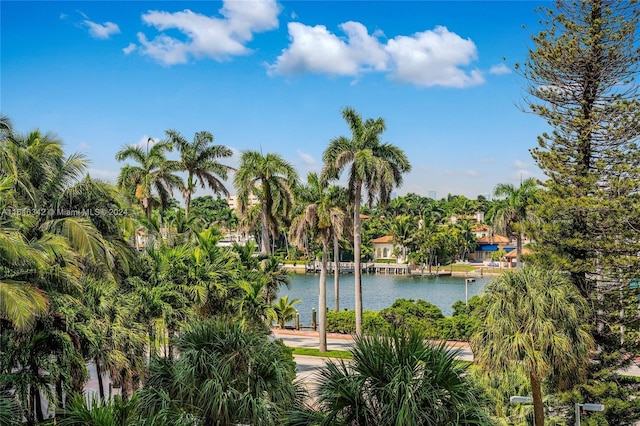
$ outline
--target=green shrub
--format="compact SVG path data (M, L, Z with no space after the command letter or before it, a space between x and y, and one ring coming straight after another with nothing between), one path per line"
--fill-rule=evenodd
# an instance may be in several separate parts
M397 299L391 306L380 311L380 315L386 322L392 326L410 329L416 329L420 330L425 334L427 338L441 338L443 334L441 330L440 322L445 318L440 308L433 304L423 300L419 299L415 301L412 299Z
M332 311L328 312L327 317L327 331L332 332L355 334L355 310L349 310L347 311L334 312ZM370 334L376 331L383 331L390 325L381 317L379 312L375 311L363 311L363 332L366 334Z
M424 333L427 338L434 339L445 339L467 341L480 325L476 312L482 302L481 297L475 296L470 299L468 305L461 301L455 302L453 306L454 311L452 317L445 317L439 307L425 300L397 299L391 306L380 311L363 311L363 330L364 334L370 334L374 331L382 331L394 327L409 329L417 329ZM355 334L355 311L329 312L327 316L327 331L351 334Z

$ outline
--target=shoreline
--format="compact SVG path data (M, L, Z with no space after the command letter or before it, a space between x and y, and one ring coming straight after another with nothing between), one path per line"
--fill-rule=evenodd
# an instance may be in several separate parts
M513 268L504 268L496 272L492 267L491 272L486 272L487 266L474 269L473 271L452 271L442 267L437 274L433 273L429 274L428 272L423 273L418 269L411 270L409 274L403 274L383 273L386 275L400 275L420 277L444 276L463 277L475 278L490 277L495 277ZM313 275L316 273L307 273L307 264L301 263L303 264L282 264L282 268L297 274L306 274ZM341 273L341 275L350 275L353 273ZM370 272L363 272L363 274L373 274ZM331 276L334 272L330 272Z

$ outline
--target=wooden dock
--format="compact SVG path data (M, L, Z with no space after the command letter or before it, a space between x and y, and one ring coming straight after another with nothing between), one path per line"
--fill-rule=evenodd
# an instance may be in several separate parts
M404 264L374 263L368 262L362 262L361 267L362 273L376 273L402 275L410 275L411 273L408 265ZM345 274L354 273L355 267L355 262L339 262L339 268L340 274ZM317 262L310 263L306 265L306 273L320 273L322 268L321 262ZM327 262L327 273L333 273L334 269L334 262Z

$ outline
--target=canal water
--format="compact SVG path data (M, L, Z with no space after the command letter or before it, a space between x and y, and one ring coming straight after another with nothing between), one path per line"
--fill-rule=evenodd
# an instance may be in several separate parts
M452 305L459 300L465 301L465 278L452 276L426 277L386 274L362 274L363 310L380 310L389 306L398 298L413 299L422 299L439 306L445 316L450 316L453 310ZM298 298L302 301L295 305L300 314L300 320L302 324L307 325L311 324L311 314L312 308L318 309L319 281L319 274L309 274L300 273L292 275L290 290L283 286L279 292L280 297L288 295L290 300ZM354 309L354 274L341 274L340 279L340 310L349 309ZM482 294L484 287L491 279L486 277L482 278L478 277L475 282L468 285L468 297ZM333 274L327 274L327 305L331 311L334 307L334 287Z

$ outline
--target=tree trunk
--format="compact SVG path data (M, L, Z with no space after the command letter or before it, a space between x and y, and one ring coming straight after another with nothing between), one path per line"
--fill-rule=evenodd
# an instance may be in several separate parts
M32 391L34 399L35 405L35 412L38 423L40 423L44 421L44 416L42 408L42 404L41 395L37 387L33 386L32 387Z
M270 251L269 246L269 234L267 218L267 201L263 199L262 204L262 213L261 211L262 219L261 242L261 253L267 255L268 255Z
M319 353L327 352L326 318L327 309L326 304L326 287L327 265L327 260L328 244L327 239L323 236L322 243L322 265L320 274L319 291L319 304L318 309L319 331Z
M544 408L542 398L541 386L541 382L535 371L532 368L530 371L530 377L532 389L533 402L534 412L534 422L535 426L544 426Z
M356 335L362 335L362 317L363 313L362 300L361 269L361 229L360 208L362 184L362 181L357 181L356 184L354 202L354 262L355 308L355 315Z
M149 197L144 197L142 203L143 201L143 206L147 219L151 218L152 210L151 202L150 201Z
M522 236L519 232L516 238L516 267L518 270L521 266L521 262L520 257L522 253Z
M98 383L98 387L100 399L104 402L105 400L105 395L103 379L102 374L102 370L99 357L96 356L94 359L95 364Z
M61 379L57 379L55 384L55 388L56 394L58 401L58 408L60 408L64 409L65 407L65 401L63 389L63 384Z
M35 394L34 390L35 386L31 385L29 387L27 409L25 415L28 426L35 426L36 422L34 414L35 408Z
M337 235L333 235L334 263L334 300L335 298L334 307L334 311L337 312L339 311L339 276L340 272L339 247L339 240Z
M190 206L192 194L192 190L191 189L187 189L185 192L185 219L187 219L189 218L190 210Z

